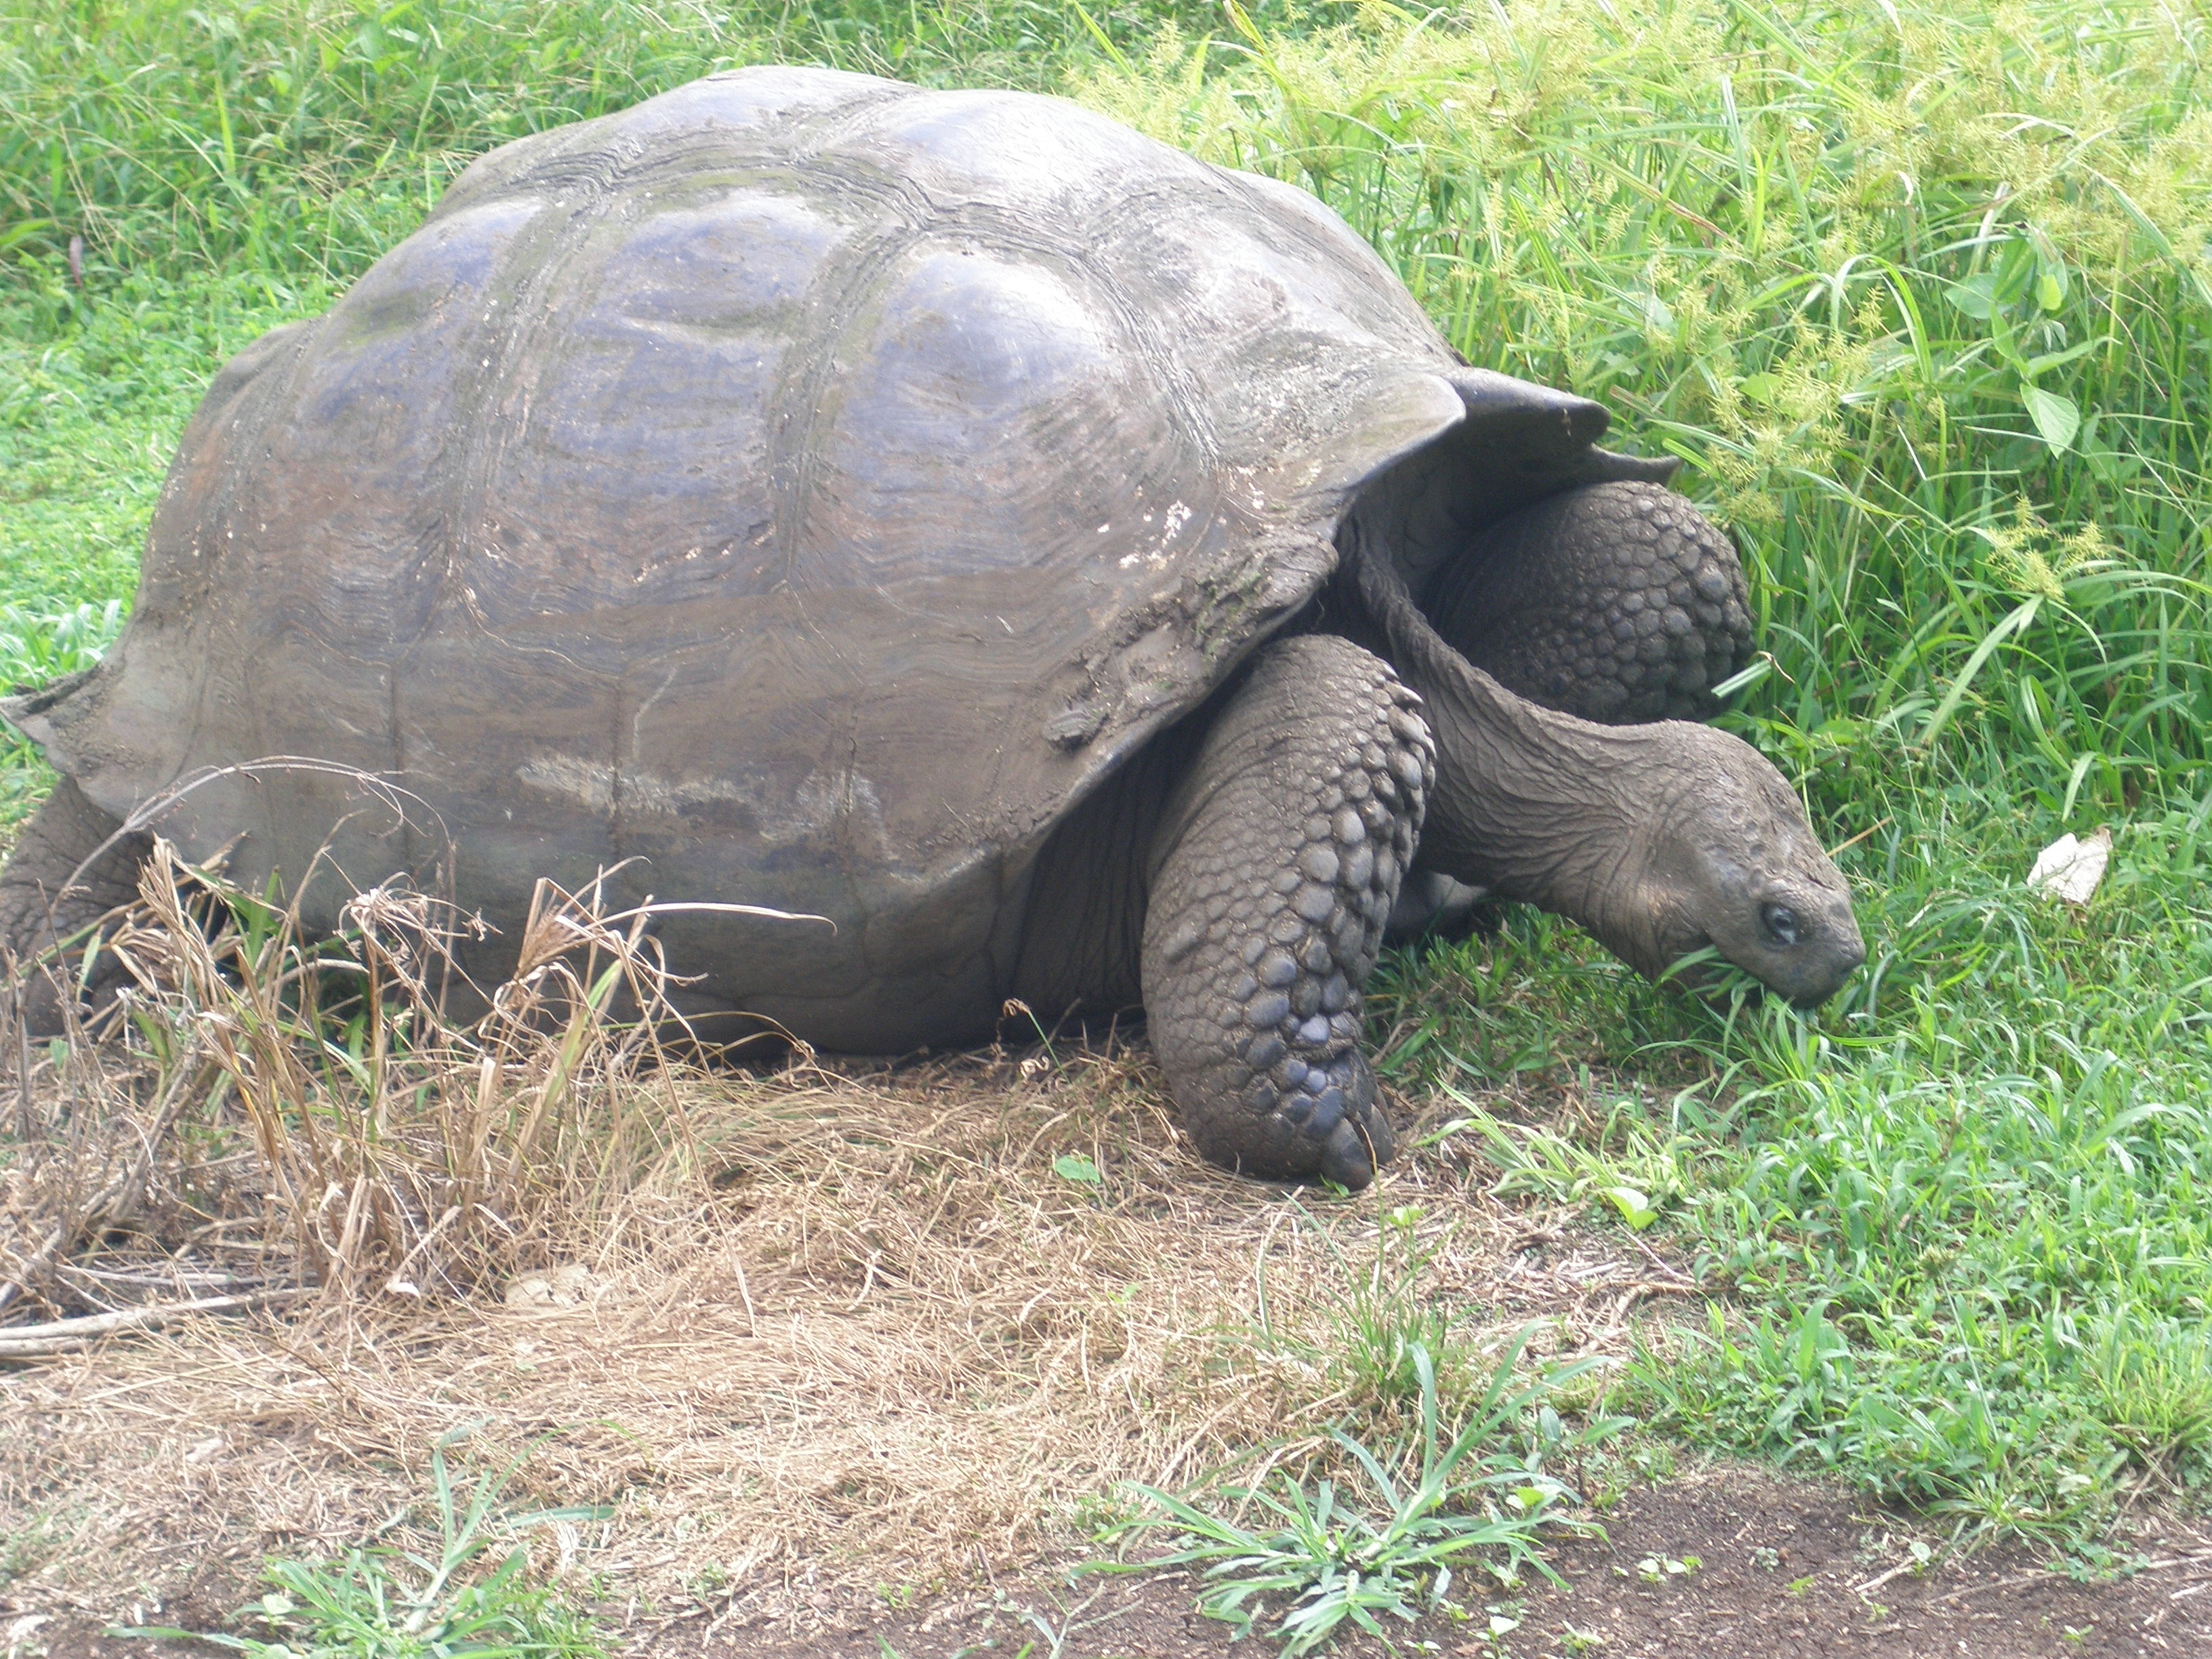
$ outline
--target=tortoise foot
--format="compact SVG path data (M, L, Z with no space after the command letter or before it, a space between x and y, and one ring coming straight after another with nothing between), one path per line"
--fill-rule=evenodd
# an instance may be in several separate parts
M1301 1068L1305 1073L1296 1086L1282 1091L1273 1113L1294 1136L1303 1139L1312 1150L1319 1176L1356 1191L1370 1184L1376 1169L1395 1156L1395 1132L1378 1100L1372 1070L1356 1048Z

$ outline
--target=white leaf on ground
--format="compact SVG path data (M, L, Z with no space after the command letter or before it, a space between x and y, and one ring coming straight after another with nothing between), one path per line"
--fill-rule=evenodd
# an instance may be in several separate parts
M2104 877L2108 865L2112 837L2111 828L2101 827L2087 838L2078 839L2069 832L2049 845L2038 855L2027 879L2029 887L2044 890L2071 904L2085 906Z

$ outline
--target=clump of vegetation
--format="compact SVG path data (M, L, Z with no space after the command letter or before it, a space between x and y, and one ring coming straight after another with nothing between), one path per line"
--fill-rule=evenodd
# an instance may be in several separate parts
M54 1121L19 1121L10 1185L0 1205L10 1236L38 1246L0 1250L0 1307L76 1314L84 1290L69 1264L111 1234L135 1234L134 1251L184 1250L223 1185L202 1166L252 1163L264 1261L253 1291L293 1280L336 1300L450 1295L503 1284L519 1269L557 1261L573 1237L602 1237L650 1223L614 1218L656 1164L684 1158L685 1133L672 1066L654 1065L667 982L645 933L648 911L610 913L597 886L573 896L541 883L513 976L495 988L471 986L451 951L466 923L427 894L395 883L352 898L335 939L311 939L292 906L182 864L158 841L135 903L18 971L77 982L103 947L126 969L130 983L88 1024L52 1042L46 1062ZM104 1063L99 1043L127 1036L131 1065ZM450 1011L488 1001L472 1020ZM241 1209L235 1194L211 1209Z
M507 1515L499 1503L512 1468L498 1478L479 1473L471 1486L457 1486L445 1454L471 1431L465 1426L441 1437L432 1448L428 1483L434 1554L390 1542L355 1547L342 1559L318 1561L272 1559L264 1571L268 1590L242 1610L241 1620L268 1632L258 1637L163 1627L129 1627L115 1634L212 1643L255 1659L603 1659L605 1643L590 1619L555 1590L527 1582L527 1548L519 1541L498 1560L489 1560L497 1542L548 1522L604 1520L608 1511L586 1506ZM386 1530L407 1520L404 1512L392 1518Z
M1831 823L1852 833L1893 815L1893 797L1964 776L2003 783L2060 815L2123 808L2143 790L2202 788L2212 684L2204 652L2207 445L2212 443L2212 131L2203 112L2203 17L2072 3L1815 13L1686 0L1627 10L1582 0L1413 19L1370 8L1357 27L1296 41L1250 28L1201 42L1165 29L1146 58L1081 71L1080 95L1168 141L1314 189L1368 236L1472 360L1607 401L1637 441L1689 460L1688 485L1736 530L1751 565L1765 676L1743 729L1803 774Z
M1200 1610L1231 1626L1241 1640L1270 1617L1285 1656L1311 1654L1351 1627L1388 1639L1382 1617L1410 1623L1427 1611L1466 1612L1451 1598L1455 1579L1480 1571L1510 1589L1529 1570L1552 1576L1540 1553L1546 1536L1598 1531L1571 1516L1574 1494L1520 1443L1519 1429L1550 1395L1592 1367L1592 1359L1555 1367L1530 1382L1516 1375L1528 1332L1510 1344L1455 1430L1446 1428L1433 1357L1418 1340L1403 1348L1418 1419L1409 1443L1382 1455L1340 1429L1330 1437L1364 1495L1342 1494L1334 1479L1298 1480L1280 1470L1266 1484L1225 1486L1194 1502L1137 1482L1131 1489L1152 1510L1106 1529L1109 1542L1166 1530L1178 1547L1139 1564L1091 1564L1095 1571L1197 1568L1205 1584ZM1623 1420L1597 1419L1574 1437L1573 1449L1598 1445L1623 1427Z

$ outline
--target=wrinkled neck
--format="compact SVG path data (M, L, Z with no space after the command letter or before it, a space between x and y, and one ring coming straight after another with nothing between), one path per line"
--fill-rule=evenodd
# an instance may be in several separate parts
M1360 605L1401 677L1421 696L1437 747L1437 774L1419 849L1419 865L1571 918L1635 963L1648 954L1643 907L1635 902L1655 812L1652 738L1639 728L1605 726L1549 710L1510 692L1453 650L1419 613L1388 559L1352 548L1346 562Z

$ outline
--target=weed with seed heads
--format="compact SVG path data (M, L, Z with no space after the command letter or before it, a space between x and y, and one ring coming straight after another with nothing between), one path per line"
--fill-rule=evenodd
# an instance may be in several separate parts
M668 1026L665 975L644 933L650 908L610 912L597 884L575 896L541 883L507 981L480 994L459 974L453 951L471 924L414 886L390 883L347 900L335 936L312 934L297 899L246 891L216 871L187 867L158 839L141 873L139 902L24 969L88 982L111 960L131 981L93 1024L52 1048L51 1132L27 1134L10 1209L38 1249L0 1264L0 1307L27 1296L60 1309L72 1297L67 1261L85 1243L150 1218L166 1191L173 1218L148 1227L149 1239L216 1202L258 1197L264 1243L332 1301L455 1295L560 1257L562 1236L604 1236L634 1183L657 1163L691 1156L659 1033ZM86 1198L88 1135L125 1147L128 1170ZM251 1194L234 1174L222 1200L199 1173L243 1152L255 1170ZM128 1036L131 1063L120 1077L108 1068L101 1032ZM449 1000L475 996L488 1006L465 1024L448 1015ZM102 1103L88 1115L66 1076Z

